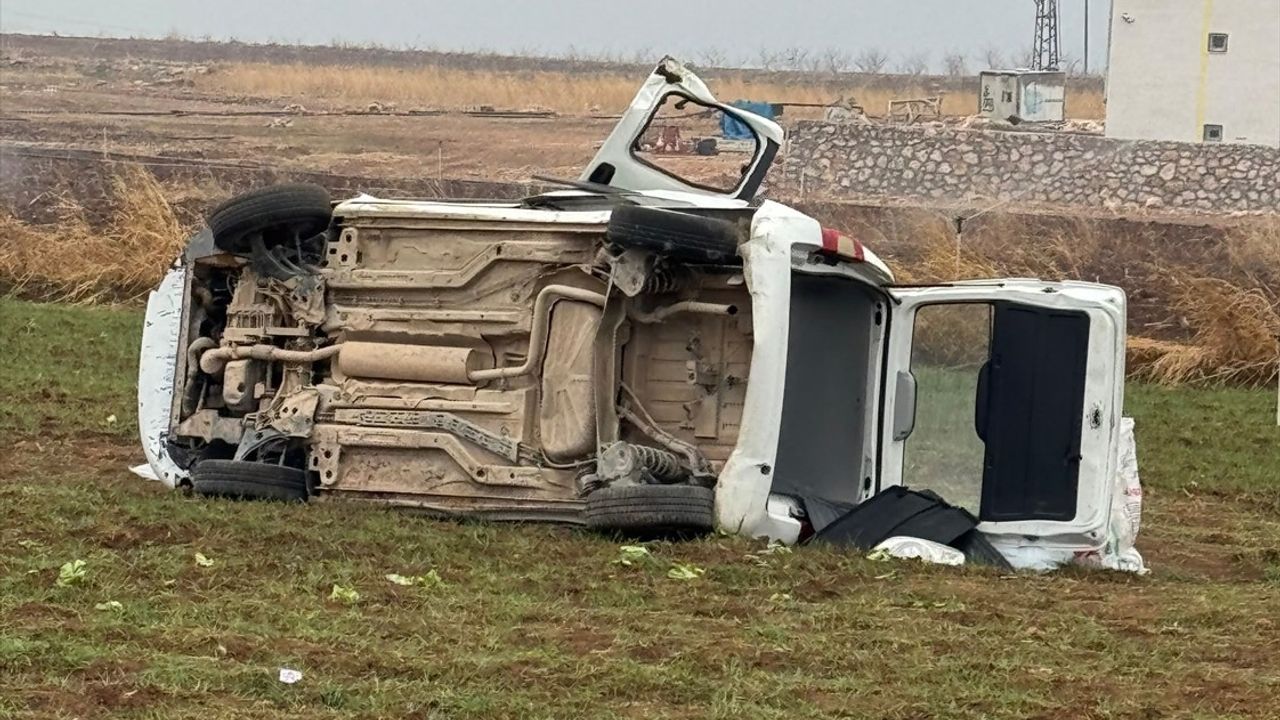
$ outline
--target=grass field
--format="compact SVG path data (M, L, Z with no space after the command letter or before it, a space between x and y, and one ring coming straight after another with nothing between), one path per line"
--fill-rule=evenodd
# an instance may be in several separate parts
M452 523L333 502L294 507L196 500L138 480L123 469L141 459L135 440L133 382L141 319L137 310L0 302L0 607L0 718L478 717L793 718L828 716L895 718L1280 718L1280 433L1274 426L1274 394L1263 390L1129 388L1128 411L1136 417L1147 501L1141 547L1155 571L1146 577L1074 570L1041 576L880 563L810 547L768 555L759 543L717 537L690 544L651 544L652 561L623 567L616 542L559 527ZM385 575L425 576L434 569L442 584L396 586ZM59 586L60 566L84 560L84 578ZM668 578L673 562L706 570L694 581ZM276 680L279 667L299 668L305 677L293 686ZM331 599L334 584L359 592L355 602Z

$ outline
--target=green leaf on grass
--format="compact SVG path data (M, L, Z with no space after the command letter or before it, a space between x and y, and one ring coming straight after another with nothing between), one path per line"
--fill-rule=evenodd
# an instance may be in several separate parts
M886 549L876 549L867 554L866 558L869 560L879 562L890 562L895 558Z
M612 562L625 566L631 566L640 562L648 561L652 557L649 549L645 546L633 545L624 545L619 547L619 556Z
M333 584L329 599L347 604L356 604L360 599L360 594L353 587Z
M668 571L667 575L670 579L681 580L691 580L696 579L705 573L704 569L689 564L681 563L674 563Z
M61 587L68 587L79 583L84 580L87 575L87 564L84 560L76 559L76 560L65 563L60 568L56 584Z

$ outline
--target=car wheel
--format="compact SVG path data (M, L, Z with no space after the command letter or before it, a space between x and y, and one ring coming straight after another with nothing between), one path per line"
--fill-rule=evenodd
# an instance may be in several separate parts
M698 216L666 209L636 206L622 206L613 210L607 229L607 237L610 242L621 247L645 250L660 256L686 262L717 264L739 264L737 249L741 232L737 225L726 220Z
M646 484L604 487L593 492L586 497L585 517L588 527L599 531L614 532L631 536L654 537L683 537L705 534L714 528L714 490L705 487L683 484Z
M263 236L264 244L268 246L298 237L309 238L328 228L332 213L329 194L323 187L310 184L282 184L251 191L232 198L215 207L207 216L207 223L212 233L215 245L223 251L244 255L250 252L250 238L260 232Z
M203 460L191 469L191 484L195 493L204 496L256 500L306 501L309 496L306 472L295 468L256 462L229 460Z

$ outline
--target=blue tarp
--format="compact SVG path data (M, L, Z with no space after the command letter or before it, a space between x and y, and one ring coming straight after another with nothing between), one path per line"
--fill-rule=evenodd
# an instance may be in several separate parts
M747 125L727 114L722 113L720 125L722 138L729 140L749 140L755 137ZM731 106L760 116L770 120L774 119L774 107L772 103L743 100L732 102Z

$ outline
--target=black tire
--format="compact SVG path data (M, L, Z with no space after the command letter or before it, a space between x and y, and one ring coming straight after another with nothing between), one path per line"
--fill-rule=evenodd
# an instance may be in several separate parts
M195 493L203 496L255 500L306 501L309 496L306 472L295 468L255 462L230 460L205 460L195 465L191 472L192 487Z
M215 245L221 250L237 254L247 254L249 250L249 237L260 232L268 246L296 236L306 238L314 236L328 227L332 213L329 194L323 187L310 184L281 184L244 193L221 203L208 214L207 223L213 235Z
M607 229L607 238L611 243L627 248L638 248L675 260L694 263L723 264L741 264L737 251L740 235L737 225L725 220L698 216L666 209L637 206L622 206L613 210Z
M607 487L594 491L586 497L585 518L587 526L595 530L639 537L689 537L707 533L714 528L714 491L706 487L682 484L674 485L651 484Z

